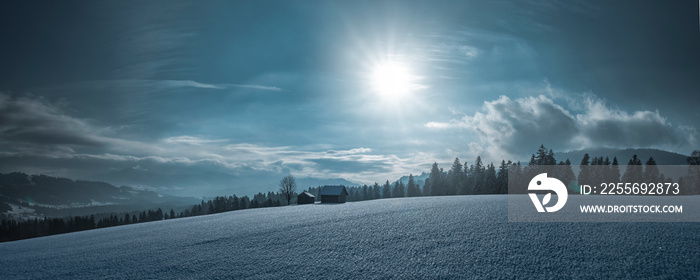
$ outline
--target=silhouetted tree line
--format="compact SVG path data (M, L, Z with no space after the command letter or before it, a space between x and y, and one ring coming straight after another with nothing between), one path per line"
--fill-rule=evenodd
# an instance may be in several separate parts
M211 214L253 208L272 207L286 205L287 201L283 194L268 192L267 194L261 193L254 195L252 200L247 196L239 197L235 195L226 197L218 196L208 201L204 201L180 212L176 212L172 209L165 213L161 208L133 213L111 214L100 219L96 219L94 215L86 216L78 216L62 218L51 218L19 220L4 218L0 222L0 242L24 239L100 228L178 218Z
M582 159L578 177L573 171L570 160L557 161L553 151L543 145L532 155L526 166L518 162L502 160L497 168L493 163L485 164L478 155L473 164L463 163L456 157L450 169L446 171L439 167L437 163L433 163L429 176L422 187L415 182L413 175L409 175L407 185L399 180L391 184L388 180L382 185L376 182L372 185L354 186L346 187L348 194L348 201L360 201L384 198L428 196L489 194L508 194L509 169L512 168L511 173L514 181L525 180L526 184L518 184L524 188L510 191L517 193L526 193L527 184L534 176L543 172L555 172L547 176L558 178L564 182L571 193L579 193L579 184L591 184L626 182L672 182L671 178L667 178L659 172L654 159L650 157L643 166L641 161L635 154L627 164L625 173L621 175L618 160L615 156L611 161L608 157L601 156L592 158L586 153ZM680 178L681 185L694 186L700 185L700 151L694 151L688 159L689 167L689 175ZM700 189L682 188L681 194L700 194ZM306 189L320 200L320 186ZM546 169L542 166L558 165L563 167L554 169Z

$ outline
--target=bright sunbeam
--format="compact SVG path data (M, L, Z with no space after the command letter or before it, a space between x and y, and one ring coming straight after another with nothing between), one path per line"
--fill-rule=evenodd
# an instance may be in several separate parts
M415 77L410 73L409 68L405 65L397 62L393 62L384 62L374 67L371 76L371 85L373 90L382 97L391 100L399 99L411 91L414 86L413 84Z

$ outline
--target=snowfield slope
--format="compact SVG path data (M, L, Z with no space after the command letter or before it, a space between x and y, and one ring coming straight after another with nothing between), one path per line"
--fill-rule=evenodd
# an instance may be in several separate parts
M697 279L700 275L700 227L699 223L507 223L507 196L453 196L440 197L390 199L329 205L306 205L248 210L94 230L0 244L0 270L3 279L108 278L198 278L271 279L288 278L301 279L350 278L359 279L376 278L423 279L446 278L648 278Z

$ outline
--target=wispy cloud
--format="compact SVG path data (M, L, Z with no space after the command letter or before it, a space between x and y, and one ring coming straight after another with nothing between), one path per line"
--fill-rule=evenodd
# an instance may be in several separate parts
M235 87L246 88L263 90L274 91L282 91L283 89L278 87L272 86L255 85L245 84L224 84L225 86L230 87Z
M267 85L245 84L223 83L215 84L198 82L191 80L161 80L139 79L120 79L116 80L101 80L87 81L51 87L67 89L79 88L96 90L121 88L128 89L164 90L168 89L187 88L204 89L221 90L235 88L243 88L268 91L282 91L283 89L279 87Z
M146 80L150 82L157 84L161 84L165 86L172 87L188 87L210 89L219 89L240 88L244 88L260 90L273 91L282 91L282 88L272 86L249 84L234 84L230 83L222 84L209 84L188 80Z
M149 82L158 84L162 84L163 86L172 87L191 87L195 88L216 89L222 89L227 88L222 85L210 84L200 83L195 81L187 80L163 80L159 81L155 80L145 80L142 82Z
M203 139L198 137L190 136L179 136L175 137L170 137L163 140L164 142L169 143L173 143L195 145L200 145L210 143L218 143L225 142L228 140L222 139L213 140L207 139Z

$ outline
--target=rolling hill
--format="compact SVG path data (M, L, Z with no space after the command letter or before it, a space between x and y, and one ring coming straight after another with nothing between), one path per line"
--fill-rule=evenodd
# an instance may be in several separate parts
M521 223L507 222L507 196L478 196L427 197L377 200L342 204L293 206L247 210L93 230L4 243L0 244L0 261L3 265L3 276L9 279L104 278L138 279L155 278L317 279L336 278L371 279L500 278L673 278L696 278L700 273L700 253L697 249L699 223Z

